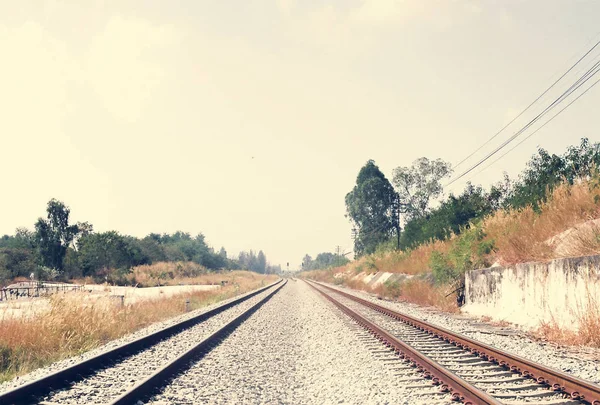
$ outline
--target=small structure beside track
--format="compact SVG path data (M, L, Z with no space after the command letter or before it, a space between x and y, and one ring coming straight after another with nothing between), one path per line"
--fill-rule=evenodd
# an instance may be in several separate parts
M82 285L62 283L52 282L30 281L25 281L9 285L0 289L0 301L4 301L36 297L46 296L63 292L78 291L82 289Z

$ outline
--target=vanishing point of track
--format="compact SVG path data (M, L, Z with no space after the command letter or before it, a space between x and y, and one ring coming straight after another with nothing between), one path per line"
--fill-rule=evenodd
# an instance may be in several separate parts
M600 405L600 386L588 382L482 343L440 327L382 306L320 283L308 282L311 286L379 340L401 359L410 364L422 373L423 377L439 387L441 392L451 393L452 400L474 405L487 404L527 404L568 405L583 404Z

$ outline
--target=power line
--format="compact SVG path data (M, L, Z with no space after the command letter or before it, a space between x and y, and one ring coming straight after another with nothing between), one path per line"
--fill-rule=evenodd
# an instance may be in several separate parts
M546 94L561 80L570 72L588 55L600 44L600 40L599 40L565 72L555 81L541 94L532 102L516 116L508 123L497 132L474 151L459 162L454 166L455 169L478 152L501 133L509 126L513 123L527 111Z
M600 62L598 62L580 78L562 94L551 104L547 107L533 119L527 123L527 124L499 146L491 152L470 168L445 185L448 186L460 179L482 164L510 143L556 106L580 87L592 77L600 70L596 68L600 66Z
M505 147L529 128L545 115L568 97L585 83L592 77L600 71L600 60L573 84L548 106L544 110L531 120L522 128L487 155L461 174L445 185L448 186L454 183L478 167L498 152Z
M570 106L580 98L598 83L600 79L598 79L589 87L568 104L552 117L538 128L518 143L510 149L479 171L474 175L477 175L484 171L505 156L515 149L520 145L530 138Z

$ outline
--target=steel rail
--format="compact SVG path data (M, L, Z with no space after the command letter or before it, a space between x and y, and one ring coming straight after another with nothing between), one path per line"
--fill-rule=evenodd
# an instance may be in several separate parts
M539 383L549 385L553 391L568 393L572 399L594 405L600 405L600 386L537 363L516 355L509 353L441 327L436 326L408 315L398 312L321 283L316 284L381 313L419 329L466 350L487 360L496 363L522 375L534 379Z
M148 400L164 386L165 386L175 377L190 367L195 359L196 359L203 353L207 352L225 338L243 322L255 312L282 288L287 284L287 280L258 302L199 343L156 371L144 380L139 383L110 403L110 405L120 405L137 404L142 401Z
M500 405L501 403L489 395L456 375L441 365L434 361L400 340L387 331L341 303L330 295L319 289L311 283L307 283L335 305L343 312L352 318L360 325L369 331L389 347L393 348L400 358L407 360L415 364L418 370L422 372L426 378L430 378L433 384L439 386L441 392L447 392L451 394L453 400L462 402L466 405Z
M104 368L108 364L114 364L117 359L128 357L154 345L159 342L212 317L232 307L241 303L282 282L281 279L273 283L244 295L208 311L122 345L115 348L79 362L73 365L0 394L0 404L30 404L37 403L37 399L55 391L68 388L74 382L79 381L93 374L98 370Z

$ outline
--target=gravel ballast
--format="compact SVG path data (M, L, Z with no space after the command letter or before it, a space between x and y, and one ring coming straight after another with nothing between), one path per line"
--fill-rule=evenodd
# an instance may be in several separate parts
M407 367L382 346L359 328L343 314L302 281L290 281L284 288L233 332L230 336L150 401L153 404L196 404L200 403L223 404L255 403L260 404L322 404L326 403L367 404L392 404L449 403L449 397L437 393L430 383L417 382L422 378L412 369Z
M253 306L278 287L271 288L204 321L169 338L162 341L148 349L127 358L110 367L106 368L75 384L67 390L54 392L45 400L50 403L71 404L107 404L125 392L137 383L150 375L156 370L199 343L246 310Z
M46 376L69 367L80 362L91 358L158 331L183 321L197 316L235 300L254 293L251 291L240 295L229 298L184 314L159 322L153 324L121 338L109 342L97 348L67 359L56 362L48 366L37 369L27 374L5 382L0 385L0 393L5 392Z
M513 373L466 350L444 341L414 327L406 324L339 294L326 290L325 292L339 302L373 322L418 351L444 367L448 370L492 396L501 401L507 398L517 399L521 402L537 402L543 397L545 401L564 402L564 394L554 392L539 384L534 379L525 379L518 372ZM319 286L320 291L326 289Z
M329 286L414 317L448 329L497 348L564 372L600 385L600 362L591 355L582 353L574 348L555 345L530 338L524 332L510 328L498 327L472 319L441 312L428 308L424 308L414 304L377 299L370 294L344 287L333 285Z

